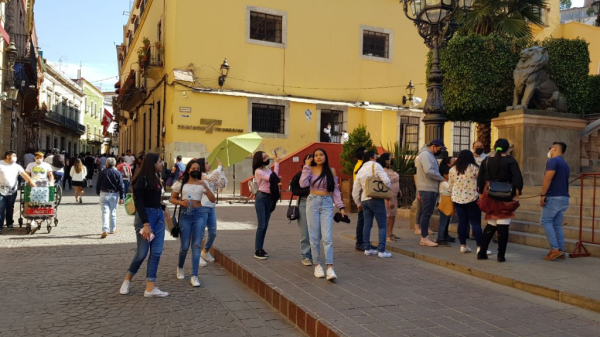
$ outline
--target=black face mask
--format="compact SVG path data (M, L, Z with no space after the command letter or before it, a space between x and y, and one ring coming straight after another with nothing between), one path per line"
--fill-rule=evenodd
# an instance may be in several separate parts
M270 162L270 159L262 162L263 166L269 166Z
M195 179L199 179L201 176L201 172L199 171L191 171L190 174L191 177Z
M476 148L475 152L477 155L481 155L484 151L484 149L482 148Z

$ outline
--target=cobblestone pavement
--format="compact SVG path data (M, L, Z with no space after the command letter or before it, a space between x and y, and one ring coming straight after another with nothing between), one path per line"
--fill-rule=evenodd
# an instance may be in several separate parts
M354 250L354 242L339 236L342 232L350 230L356 224L356 214L351 215L352 224L334 224L334 266L339 279L334 283L313 277L313 268L303 266L300 262L299 235L296 222L289 223L285 218L286 205L280 204L272 215L264 247L271 257L263 261L253 258L254 230L239 230L221 234L216 245L219 249L301 308L329 326L341 336L533 336L539 337L600 336L600 315L596 313L483 280L398 254L388 259L381 259L376 256L367 256ZM255 221L254 207L240 206L218 210L218 219L225 222L244 218L250 223ZM548 268L558 268L550 264ZM411 237L402 239L415 240Z
M156 283L163 290L170 292L171 296L164 298L147 299L143 297L145 264L133 281L130 295L124 296L117 292L135 251L135 237L132 225L132 217L127 216L121 206L118 212L118 233L101 240L100 208L97 199L91 189L87 189L83 204L75 204L71 191L66 192L59 213L60 223L49 235L44 227L34 235L25 235L24 228L4 229L0 237L0 336L175 336L300 336L304 335L287 320L218 265L212 264L200 270L201 288L192 288L189 283L191 252L186 265L186 280L180 281L174 277L178 251L178 242L170 236L166 241ZM247 229L249 225L232 222L222 224L232 230Z

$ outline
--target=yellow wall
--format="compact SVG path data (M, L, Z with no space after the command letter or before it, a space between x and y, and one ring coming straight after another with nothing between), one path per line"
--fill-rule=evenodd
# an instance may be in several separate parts
M600 74L600 28L576 22L572 22L562 26L562 37L570 39L574 39L580 37L589 42L589 49L591 62L590 65L590 74Z

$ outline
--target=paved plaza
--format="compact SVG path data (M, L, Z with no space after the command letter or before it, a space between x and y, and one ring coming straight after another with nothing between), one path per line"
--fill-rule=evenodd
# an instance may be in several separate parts
M4 230L0 238L0 269L3 273L0 283L0 336L72 336L79 335L102 336L304 336L433 336L561 336L600 336L600 314L458 272L398 253L388 260L365 256L354 250L354 243L350 238L357 215L351 215L352 224L334 224L335 268L339 278L335 283L313 277L313 267L305 267L300 262L298 226L285 220L286 205L280 203L272 217L264 246L270 256L265 262L253 258L255 215L253 205L218 205L219 231L215 246L221 263L224 255L240 267L238 276L251 274L265 285L267 295L262 298L217 263L200 270L201 289L189 286L190 256L186 265L186 280L180 281L174 277L179 242L168 236L158 274L157 285L172 295L166 298L143 299L145 264L133 281L130 296L118 295L118 289L135 250L132 220L119 206L118 233L101 241L100 207L89 189L82 205L76 204L68 192L59 211L60 223L49 235L44 228L34 235L27 236L23 229ZM403 238L393 245L399 249L419 251L414 245L416 236L401 228L397 233ZM522 249L509 244L510 261L496 268L510 277L512 262L516 269ZM453 248L435 248L420 253L452 259ZM567 261L572 271L586 260ZM497 264L492 258L485 267L493 270ZM467 255L456 261L468 265ZM400 227L407 228L406 221L400 221Z

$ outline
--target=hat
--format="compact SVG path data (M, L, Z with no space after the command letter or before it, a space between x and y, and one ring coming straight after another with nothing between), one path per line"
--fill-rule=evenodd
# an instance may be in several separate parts
M430 142L430 145L434 145L444 148L442 149L446 149L446 148L442 140L440 139L435 139Z
M339 212L334 215L334 221L337 223L341 221L342 222L350 223L350 220L347 215L344 215L342 218L342 214Z

